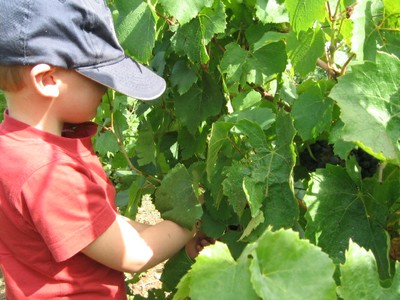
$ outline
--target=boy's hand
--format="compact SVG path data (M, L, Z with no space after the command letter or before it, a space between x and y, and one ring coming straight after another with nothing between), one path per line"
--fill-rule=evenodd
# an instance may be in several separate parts
M203 248L211 244L215 244L215 239L208 237L202 232L198 232L185 246L185 250L188 256L192 259L194 259L200 252Z

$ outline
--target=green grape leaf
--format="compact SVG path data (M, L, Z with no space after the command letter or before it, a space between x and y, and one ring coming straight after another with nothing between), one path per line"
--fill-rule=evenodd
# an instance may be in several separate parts
M262 85L268 78L270 76L284 71L286 67L287 61L286 47L283 41L271 43L257 50L250 54L248 61L247 70L248 72L246 80L251 83L254 83L258 85Z
M383 0L384 6L383 15L384 13L383 28L380 26L379 36L381 39L379 40L382 50L395 54L396 56L400 58L400 2L391 0Z
M120 42L124 49L141 62L148 62L148 61L152 55L152 51L155 44L155 20L151 10L146 3L141 0L126 1L120 0L115 0L115 5L119 12L119 16L116 25L116 31Z
M243 119L238 121L236 125L235 125L238 130L245 135L255 152L261 155L263 155L270 151L268 151L268 147L265 135L262 129L258 124L247 119Z
M243 161L238 162L234 160L232 166L228 167L227 176L223 183L223 189L224 193L228 198L229 203L232 205L236 214L241 217L246 206L250 203L251 213L253 217L260 214L260 210L264 197L265 183L264 178L251 178L250 170ZM266 155L269 151L264 132L258 124L246 119L239 120L235 126L235 127L239 134L245 136L252 149L261 156Z
M312 182L304 198L308 208L306 215L307 223L306 232L306 236L317 244L337 262L344 262L344 252L348 245L350 238L363 247L372 250L377 260L381 275L386 278L389 273L388 249L387 234L383 225L385 224L385 215L386 207L374 199L368 190L364 190L363 186L358 186L343 168L337 166L327 165L325 169L318 169L312 176Z
M393 29L394 28L400 28L400 2L391 0L383 0L384 4L385 22L386 26Z
M247 200L243 188L243 183L244 177L250 175L250 172L248 168L239 162L234 161L232 165L225 170L226 177L222 184L224 194L228 197L228 201L232 206L235 213L240 217L241 217L247 204Z
M351 41L351 48L352 52L356 54L356 60L361 61L368 60L375 61L376 49L376 42L378 35L375 23L373 19L373 13L372 8L373 0L359 0L355 6L350 18L353 22L353 29Z
M385 42L384 44L383 42L383 49L389 53L393 53L395 55L400 58L400 25L396 31L385 31L381 32L382 38Z
M243 189L245 193L247 201L250 207L252 218L256 218L256 217L261 215L260 209L261 209L264 198L264 195L265 185L250 177L244 177L243 182ZM262 221L264 221L264 218L262 218Z
M104 156L108 154L109 153L115 153L119 150L119 146L116 138L114 134L110 131L106 131L104 132L99 134L96 138L94 145L95 150L101 155Z
M248 245L241 256L238 261L250 259L251 280L253 284L254 289L261 299L271 299L275 300L288 299L309 300L332 299L336 299L336 286L333 277L335 266L330 258L319 248L305 240L299 238L298 234L290 230L281 230L274 232L266 230L262 236L254 243Z
M140 166L146 165L154 162L156 158L156 146L154 140L154 134L152 129L148 126L144 127L141 127L137 132L138 135L135 147L135 150L138 158L138 162Z
M189 298L190 289L191 281L191 274L189 270L183 277L182 277L177 286L177 290L175 294L173 296L172 300L185 300Z
M400 109L400 77L396 74L400 74L400 61L397 57L383 53L378 53L376 64L371 62L365 62L364 64L353 66L351 72L340 78L338 84L334 86L329 96L335 100L341 109L340 119L344 122L344 126L341 131L341 138L346 141L357 143L368 152L380 159L395 162L393 163L400 164L400 154L398 141L400 134L400 119L399 115Z
M305 76L309 73L315 70L317 59L323 55L325 46L324 31L317 29L310 29L306 32L302 32L298 34L298 38L295 34L290 34L288 40L288 54L294 69L298 73L302 76Z
M214 0L189 0L185 1L165 0L159 0L161 4L170 15L175 17L182 25L188 23L191 19L195 18L200 11L205 7L210 7L214 4Z
M289 104L292 105L294 102L298 97L298 93L297 93L295 84L288 74L286 73L282 73L282 84L281 88L279 92L281 97L285 101Z
M243 92L239 93L236 97L232 99L232 106L234 110L234 111L239 112L244 110L249 109L255 106L257 106L257 104L261 102L261 94L253 90L252 90L248 92Z
M206 210L203 214L202 219L202 229L201 227L202 232L209 237L211 237L217 239L218 239L225 234L226 228L225 224L221 221L219 221L223 218L219 218L219 220L218 221L213 218L210 213ZM218 217L222 217L219 214Z
M341 284L338 288L338 294L344 299L376 299L395 300L400 298L400 266L399 262L396 262L396 271L390 287L382 287L377 269L376 262L373 255L369 250L368 252L352 241L350 240L349 248L346 252L346 262L340 266Z
M256 0L256 15L262 23L266 24L267 23L284 23L289 22L289 18L288 13L286 7L283 3L283 0Z
M209 58L208 54L205 48L207 44L205 40L203 40L203 32L201 31L201 27L200 20L197 18L184 25L179 28L173 36L171 41L174 51L182 55L186 55L190 61L196 63L203 62L207 62Z
M294 119L295 126L301 138L306 141L315 139L325 130L329 130L332 121L333 103L331 99L325 97L325 91L323 87L317 84L313 84L306 90L302 93L294 103L291 112Z
M324 0L285 0L286 6L289 12L290 21L293 29L296 33L300 33L302 31L308 31L308 29L313 27L314 22L317 21L323 22L325 18L326 7L325 9L326 1Z
M245 110L239 111L226 116L225 121L232 123L238 123L242 120L247 120L256 123L262 130L266 130L271 127L271 126L275 121L276 116L275 115L270 108L260 107L261 108L256 108Z
M274 42L278 42L286 39L287 35L286 33L277 32L273 31L269 31L269 25L264 25L256 24L251 26L246 30L245 34L249 44L251 52L253 52L269 44Z
M220 65L222 71L227 74L227 77L234 81L238 82L242 82L242 77L246 72L246 68L248 56L247 52L243 49L236 43L231 43L226 46L226 50L222 59Z
M210 137L210 140L208 144L208 154L206 164L206 168L207 178L210 182L213 174L214 169L218 159L218 154L224 144L229 143L229 133L234 124L222 122L215 122L212 126Z
M178 87L177 88L178 92L180 95L184 94L189 91L190 88L196 83L198 79L196 74L193 69L188 66L183 60L178 60L175 64L172 70L172 75L171 73L170 79L172 86Z
M209 61L209 56L206 48L209 43L215 34L219 33L223 33L226 27L226 17L224 7L220 1L216 1L216 4L210 8L204 8L201 12L198 17L190 21L190 22L179 27L172 39L172 44L176 52L185 55L193 62L197 63L199 62L204 64Z
M129 202L126 207L124 214L124 216L129 217L127 218L135 219L138 211L138 208L142 200L142 197L145 192L145 188L146 178L142 176L135 176L130 186L127 191L128 193L129 198ZM132 174L131 170L130 172L129 170L128 174Z
M249 203L252 216L260 215L261 211L265 219L261 229L268 225L272 225L276 228L285 227L291 227L298 216L298 205L294 196L291 176L295 162L294 151L292 144L295 132L290 115L280 112L276 118L276 133L277 139L275 147L268 145L265 134L258 124L245 119L240 120L235 126L237 136L246 136L246 142L251 150L248 156L239 161L233 161L232 165L226 168L226 177L223 183L223 190L234 210L240 218L245 208Z
M202 209L201 205L198 201L193 186L193 180L186 168L182 164L178 164L172 169L169 172L164 178L160 186L156 191L155 205L161 214L161 218L173 221L182 226L192 231L194 225L197 220L201 219L202 213Z
M188 271L193 263L193 262L188 256L184 248L172 257L165 263L162 274L160 279L163 284L164 290L169 291L175 291L178 284L180 280Z
M189 293L185 295L183 293L173 298L175 300L186 299L190 296L190 299L215 299L224 300L239 299L254 300L259 299L253 289L250 279L250 273L247 261L240 262L236 262L233 258L227 246L219 241L214 244L205 248L196 259L196 261L189 273L190 279L190 288L185 288ZM178 286L178 292L185 286L181 282Z
M266 81L268 77L276 73L282 72L286 69L287 57L285 45L282 41L267 44L266 46L260 48L254 52L243 50L240 46L235 43L228 44L220 65L222 72L227 74L228 78L234 81L237 81L243 84L246 82L254 83L258 85L262 85Z
M266 191L266 200L264 208L264 214L267 224L272 225L274 228L289 227L293 226L294 221L298 219L299 210L297 201L295 200L293 189L292 174L295 163L295 157L293 145L293 141L295 134L295 130L290 115L281 111L278 113L276 121L276 141L275 148L270 151L270 153L261 159L258 164L255 164L254 176L261 178L266 175L267 190Z
M209 117L217 115L220 112L222 104L224 100L222 93L217 82L207 74L204 74L202 82L202 87L195 85L190 89L188 93L176 97L175 102L175 108L177 116L193 135L199 125Z

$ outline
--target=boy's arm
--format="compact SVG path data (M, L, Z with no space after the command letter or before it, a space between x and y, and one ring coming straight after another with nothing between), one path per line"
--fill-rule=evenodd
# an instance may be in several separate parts
M142 231L152 226L153 225L138 222L131 219L123 216L118 216L124 219L140 233Z
M121 271L134 273L146 270L171 257L187 244L188 241L194 236L194 232L185 229L173 222L169 221L163 221L155 225L147 225L128 220L122 216L118 216L113 223L107 230L88 246L82 250L85 255L113 269Z

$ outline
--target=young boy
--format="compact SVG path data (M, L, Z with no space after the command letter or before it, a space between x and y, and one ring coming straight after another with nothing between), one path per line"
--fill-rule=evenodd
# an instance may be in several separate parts
M148 100L159 97L165 89L165 80L138 63L126 57L115 36L110 12L103 0L54 0L50 1L0 0L0 88L5 92L7 107L0 130L0 264L5 278L7 299L126 299L123 272L140 272L169 258L185 246L194 257L207 241L193 238L194 233L170 221L163 221L153 226L144 225L118 215L114 204L115 192L92 149L91 138L96 132L96 126L88 121L93 118L107 86L136 99Z

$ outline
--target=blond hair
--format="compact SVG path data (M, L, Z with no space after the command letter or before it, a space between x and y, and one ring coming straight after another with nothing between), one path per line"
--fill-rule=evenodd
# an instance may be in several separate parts
M4 65L0 65L0 89L6 92L16 92L22 89L26 86L26 72L27 68L26 66Z

